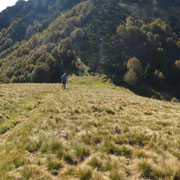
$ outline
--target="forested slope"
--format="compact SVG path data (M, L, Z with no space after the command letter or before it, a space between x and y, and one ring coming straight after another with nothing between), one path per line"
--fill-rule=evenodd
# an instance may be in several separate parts
M178 31L179 25L179 10L180 6L178 1L146 1L98 0L87 0L76 5L72 8L72 4L66 4L69 10L61 15L54 21L41 33L37 33L31 37L28 41L22 41L6 50L1 53L0 66L0 81L5 82L56 82L63 71L70 73L83 73L87 71L103 73L110 77L115 82L120 84L125 82L132 86L146 82L154 85L160 88L163 88L170 84L176 86L179 84L180 66L180 44ZM167 16L163 15L167 12Z
M30 0L26 2L22 0L21 0L17 2L15 6L11 7L9 7L2 12L0 14L0 52L1 52L12 46L15 43L23 40L27 40L32 37L32 35L36 33L41 32L45 29L46 29L49 24L50 23L57 18L60 14L65 12L72 8L72 7L82 1L83 0L65 0L67 1L61 0L50 0L52 1L44 0Z

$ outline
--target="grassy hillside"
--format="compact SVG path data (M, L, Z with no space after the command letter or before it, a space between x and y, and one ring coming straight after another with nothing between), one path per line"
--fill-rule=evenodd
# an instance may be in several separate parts
M160 101L141 97L134 94L130 91L126 89L116 87L109 83L103 83L102 77L78 77L73 76L69 81L67 90L62 90L60 84L0 84L0 180L15 179L55 179L97 179L101 180L106 179L118 180L123 179L153 179L176 180L180 179L180 155L179 151L180 147L180 104Z

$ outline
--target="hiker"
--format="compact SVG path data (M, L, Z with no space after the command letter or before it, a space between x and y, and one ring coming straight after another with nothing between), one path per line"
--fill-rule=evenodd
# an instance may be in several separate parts
M67 77L66 73L65 73L61 76L62 88L65 89L66 89Z

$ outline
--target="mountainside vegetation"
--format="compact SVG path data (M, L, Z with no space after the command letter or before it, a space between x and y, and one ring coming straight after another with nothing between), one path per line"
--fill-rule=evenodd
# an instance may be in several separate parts
M102 83L103 78L99 77L86 76L82 78L73 76L69 79L69 83L66 90L62 90L60 84L45 84L47 83L35 84L31 83L25 84L0 84L0 96L1 100L0 107L0 180L20 179L61 180L89 180L130 180L134 179L141 180L180 180L180 107L179 103L166 102L138 96L127 89L115 86L109 83Z
M70 0L36 1L32 0L27 2L22 1L18 2L16 6L3 11L0 15L0 42L1 46L0 61L0 82L57 82L62 72L81 74L88 72L96 72L105 74L117 84L127 84L132 87L146 83L162 89L168 86L174 86L178 89L180 85L180 47L180 12L180 4L178 0L167 0L163 1L159 0L140 1L120 0L94 0L74 1ZM12 14L12 20L7 22L7 14ZM19 7L22 11L17 11Z
M70 9L75 5L82 1L83 0L75 0L77 1L69 0L66 1L62 0L50 0L52 1L44 0L30 0L26 2L22 0L21 0L17 2L15 6L11 7L8 8L1 13L0 14L0 52L7 49L8 48L17 42L24 40L27 40L32 37L32 35L36 33L41 32L45 29L46 29L50 22L51 22L62 13L65 12Z
M15 6L8 8L0 13L0 180L64 180L166 180L180 180L180 58L180 0L31 0L27 1L19 0ZM63 73L67 73L67 89L62 89L59 81Z

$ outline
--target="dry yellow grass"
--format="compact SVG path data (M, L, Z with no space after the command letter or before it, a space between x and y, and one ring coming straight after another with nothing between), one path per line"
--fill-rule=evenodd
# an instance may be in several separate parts
M66 179L93 179L97 180L110 179L114 180L127 179L159 179L176 180L180 179L180 104L160 101L141 97L136 95L125 89L115 87L107 83L102 83L98 78L86 77L82 78L72 77L67 90L62 90L60 84L20 84L0 85L0 180L13 179Z

